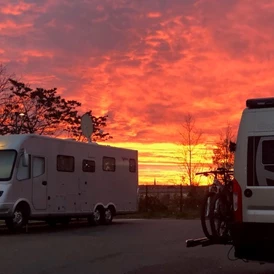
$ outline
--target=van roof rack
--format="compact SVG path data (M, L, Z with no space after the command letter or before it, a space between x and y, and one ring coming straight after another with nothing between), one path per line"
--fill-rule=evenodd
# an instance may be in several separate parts
M247 99L246 102L246 107L250 109L259 108L270 108L274 107L274 97L271 97L267 98L261 98Z

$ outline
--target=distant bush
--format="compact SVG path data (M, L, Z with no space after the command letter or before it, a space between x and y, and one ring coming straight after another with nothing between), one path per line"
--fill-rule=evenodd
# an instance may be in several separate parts
M139 202L139 210L140 212L161 211L167 211L168 209L168 208L158 197L152 196L148 196L146 197L140 197Z
M190 210L194 210L198 211L200 207L204 197L204 193L195 193L195 191L191 192L191 190L188 194L183 197L180 196L180 194L164 194L150 195L152 194L146 195L141 195L139 198L139 212L174 212L174 214L180 212L185 212Z

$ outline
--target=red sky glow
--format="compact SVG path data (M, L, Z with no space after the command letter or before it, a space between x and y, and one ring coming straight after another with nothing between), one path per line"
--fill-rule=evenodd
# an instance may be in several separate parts
M33 87L56 88L64 97L82 102L82 112L92 109L95 116L109 114L109 121L106 130L114 137L110 144L134 148L139 150L139 164L140 183L153 183L155 177L158 183L179 183L181 175L176 160L177 144L180 140L178 131L186 113L192 113L196 120L197 127L203 130L206 143L211 144L217 140L219 132L229 122L236 133L241 113L247 98L273 96L274 80L274 0L140 0L0 0L0 62L6 66L8 71Z

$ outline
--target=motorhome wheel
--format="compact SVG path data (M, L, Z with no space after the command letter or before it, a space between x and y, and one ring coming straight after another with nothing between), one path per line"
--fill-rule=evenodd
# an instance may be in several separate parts
M6 222L6 224L9 230L21 229L22 228L27 224L28 220L28 215L26 211L22 208L18 207L19 208L16 208L14 212L12 217L5 220Z
M105 216L104 220L105 224L111 224L113 219L113 211L109 208L108 207L105 211Z

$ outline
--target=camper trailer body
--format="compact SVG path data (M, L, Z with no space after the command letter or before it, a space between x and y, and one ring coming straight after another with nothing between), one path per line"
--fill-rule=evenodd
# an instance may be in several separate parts
M19 209L19 213L28 219L55 220L74 217L91 217L97 214L98 222L111 221L115 214L137 211L138 163L138 151L93 143L87 143L29 134L26 135L8 135L0 137L0 218L6 220L11 223Z

